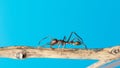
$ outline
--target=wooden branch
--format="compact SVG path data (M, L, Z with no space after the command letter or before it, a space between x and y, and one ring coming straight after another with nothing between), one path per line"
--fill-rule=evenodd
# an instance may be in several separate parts
M76 59L86 59L99 60L98 62L90 66L87 67L90 68L98 68L103 65L107 63L120 58L120 46L117 46L109 48L105 48L89 49L88 50L82 49L62 49L64 50L60 49L56 49L44 48L36 48L24 46L12 46L10 47L6 47L0 48L0 57L4 57L16 59L32 58L61 58Z
M117 68L115 67L120 66L120 60L118 60L114 62L113 60L113 62L108 64L103 67L105 68Z

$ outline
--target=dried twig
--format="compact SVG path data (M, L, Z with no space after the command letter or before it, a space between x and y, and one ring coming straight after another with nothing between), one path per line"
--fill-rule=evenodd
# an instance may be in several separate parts
M81 49L67 49L61 50L63 49L58 49L42 48L36 48L24 46L10 46L12 47L8 47L0 48L0 57L4 57L17 59L32 58L42 58L40 57L45 58L61 58L76 59L86 59L99 60L98 62L90 66L87 67L89 68L98 68L103 65L107 63L120 58L120 46L110 47L112 48L95 49L87 49L89 50Z

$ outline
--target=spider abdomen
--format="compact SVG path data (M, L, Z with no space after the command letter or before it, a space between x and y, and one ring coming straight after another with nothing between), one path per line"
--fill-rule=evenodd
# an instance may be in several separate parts
M81 42L77 41L77 42L72 43L75 45L81 45Z

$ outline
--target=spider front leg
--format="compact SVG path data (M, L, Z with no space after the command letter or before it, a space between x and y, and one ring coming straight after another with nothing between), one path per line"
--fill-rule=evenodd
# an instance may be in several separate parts
M41 47L45 47L46 45L50 45L50 48L54 49L51 47L55 44L54 43L56 43L57 40L52 38L51 36L47 36L45 37L38 42L38 44L39 46L41 42L46 39L49 38L51 39L51 41L41 46ZM56 42L54 42L54 41L55 41Z
M40 45L40 43L44 40L48 38L53 39L51 36L47 36L43 38L38 42L38 45Z
M52 49L56 49L55 48L51 47L55 45L50 45L51 50Z
M48 45L50 45L50 43L46 43L46 44L36 47L39 48L44 48Z

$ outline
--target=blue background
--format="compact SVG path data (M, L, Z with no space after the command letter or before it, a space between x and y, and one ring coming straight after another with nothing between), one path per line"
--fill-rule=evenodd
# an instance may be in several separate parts
M64 35L69 36L70 32L74 31L76 32L82 37L89 48L97 48L110 47L116 45L120 43L119 37L120 39L120 32L119 28L120 24L120 1L118 0L0 0L0 45L1 47L5 46L18 45L24 45L37 47L38 45L37 44L40 39L48 35L50 35L56 38L63 38ZM67 68L65 67L71 68L75 67L75 68L79 67L84 68L89 65L97 61L89 60L81 60L55 59L32 59L18 60L8 59L4 58L6 59L0 59L0 68L26 68L24 67L31 68L35 67L38 68L42 67L49 68L56 68L54 67L61 68Z

